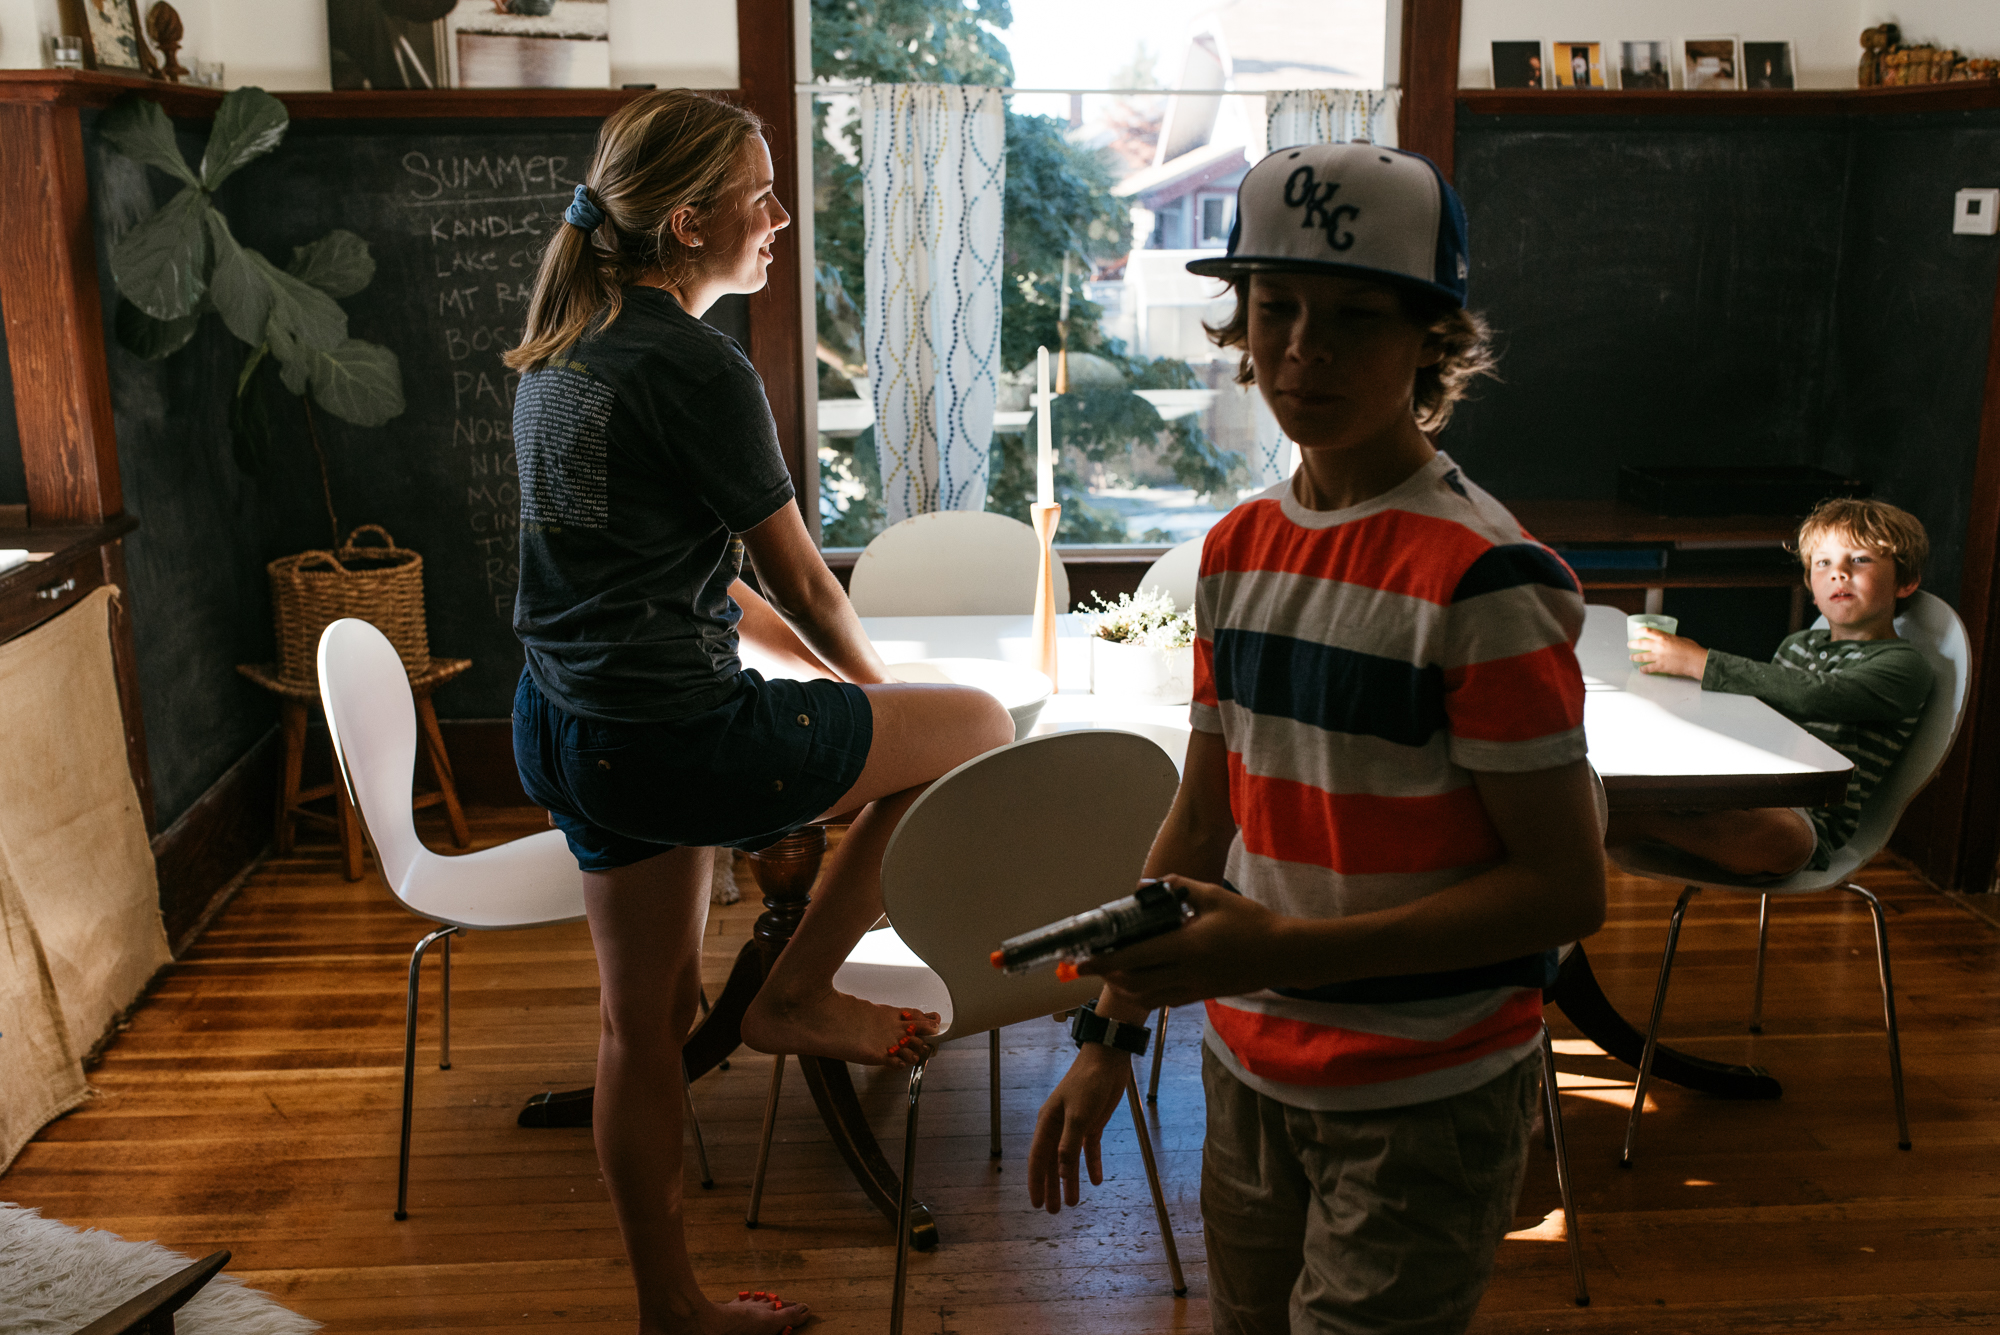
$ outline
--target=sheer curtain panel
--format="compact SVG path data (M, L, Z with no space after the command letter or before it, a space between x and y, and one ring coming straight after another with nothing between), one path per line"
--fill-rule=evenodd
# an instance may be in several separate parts
M873 85L858 92L864 191L865 339L888 524L935 510L984 510L998 377L1005 125L1002 96L997 89L949 85Z

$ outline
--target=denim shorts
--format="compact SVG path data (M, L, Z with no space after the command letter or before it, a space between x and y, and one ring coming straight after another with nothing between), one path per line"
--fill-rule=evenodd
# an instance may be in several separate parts
M753 669L741 671L737 692L712 710L667 723L617 723L575 716L550 702L525 668L517 687L512 720L517 771L529 799L548 810L584 871L610 871L679 847L726 846L756 851L826 813L852 787L862 770L872 741L872 708L858 686L829 680L766 679Z

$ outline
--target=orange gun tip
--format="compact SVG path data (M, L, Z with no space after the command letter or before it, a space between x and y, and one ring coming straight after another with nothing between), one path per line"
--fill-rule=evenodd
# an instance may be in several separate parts
M1057 980L1064 983L1074 981L1079 977L1077 968L1074 963L1066 960L1057 962L1056 969Z
M996 950L990 953L989 958L990 964L997 969L1004 967L1003 963L1004 951Z

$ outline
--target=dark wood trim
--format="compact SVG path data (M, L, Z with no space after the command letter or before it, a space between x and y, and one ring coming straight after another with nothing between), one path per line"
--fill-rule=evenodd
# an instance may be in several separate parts
M1400 75L1402 97L1399 120L1399 146L1431 158L1447 181L1452 180L1456 110L1453 100L1458 84L1460 34L1462 25L1461 0L1403 0Z
M0 102L0 229L16 258L0 266L0 310L4 310L10 365L31 517L39 525L97 524L123 510L79 111L73 106Z
M1673 809L1710 810L1776 806L1829 806L1842 801L1852 772L1845 770L1832 773L1794 773L1716 777L1686 776L1606 776L1602 781L1612 810L1650 810Z
M1914 863L1933 883L1945 889L1979 893L1995 889L1996 866L2000 860L2000 718L2000 526L2000 285L1996 285L1980 429L1980 443L1969 502L1969 517L1958 608L1965 627L1973 665L1965 717L1958 740L1929 787L1912 802L1891 845Z
M356 90L275 93L294 119L580 118L601 119L644 91L604 89L523 89L489 90L443 89L394 91ZM136 92L159 102L171 116L194 118L212 117L224 94L216 90L94 72L30 70L0 72L0 103L17 102L78 108L106 106L127 92Z
M216 902L263 853L272 836L271 800L278 783L281 750L276 727L265 734L165 831L152 839L165 932L177 956L186 950L201 925L221 906Z
M2000 82L1960 83L1902 87L1811 90L1638 91L1608 90L1460 90L1456 96L1459 109L1474 115L1711 116L1748 115L1782 117L1924 113L2000 109ZM1404 110L1407 116L1410 96L1406 85Z
M816 433L805 420L803 310L801 294L800 228L792 227L778 233L765 289L749 298L750 359L760 375L777 427L780 446L802 508L817 494ZM737 0L739 90L735 98L765 121L779 202L795 219L809 203L798 198L799 141L796 92L794 8L792 0ZM808 530L818 531L817 513L806 511Z

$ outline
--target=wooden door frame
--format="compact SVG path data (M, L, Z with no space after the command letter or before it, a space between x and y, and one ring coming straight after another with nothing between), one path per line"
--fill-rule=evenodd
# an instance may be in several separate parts
M1399 79L1402 91L1398 129L1400 147L1430 157L1447 182L1453 179L1456 107L1461 24L1461 0L1403 0Z

